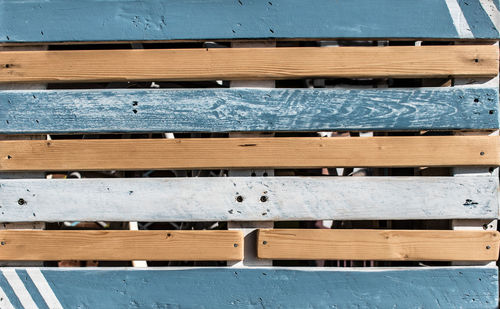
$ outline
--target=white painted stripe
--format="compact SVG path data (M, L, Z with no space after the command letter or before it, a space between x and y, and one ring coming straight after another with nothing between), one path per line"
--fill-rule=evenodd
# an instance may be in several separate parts
M457 31L457 32L461 38L474 38L473 34L463 13L457 1L458 0L445 0L451 15L454 24Z
M14 307L7 296L2 288L0 286L0 308L5 309L15 309Z
M498 32L500 33L500 13L495 5L492 1L493 0L478 0L480 1L480 3L492 22Z
M37 268L31 268L26 270L27 272L37 288L47 305L51 309L61 309L63 308L61 304L48 283L41 271Z
M8 268L2 270L3 274L12 288L14 292L20 301L22 305L25 309L38 309L38 307L33 300L31 296L24 285L14 269Z

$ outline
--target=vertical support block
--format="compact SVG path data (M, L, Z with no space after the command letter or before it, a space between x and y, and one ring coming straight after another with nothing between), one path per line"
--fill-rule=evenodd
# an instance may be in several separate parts
M272 266L272 260L261 260L257 258L257 249L256 245L257 237L257 229L262 228L273 228L275 223L271 221L255 222L249 221L251 222L228 222L228 229L235 230L241 230L244 234L244 244L245 242L244 258L242 261L234 262L228 262L228 266L239 267L262 266ZM238 81L231 81L230 86L232 88L275 88L275 80L266 80L250 81L240 80ZM256 176L274 176L274 170L229 170L229 176L245 176L249 177ZM247 47L276 47L276 42L232 42L232 48ZM230 137L267 137L272 136L275 134L255 133L230 133Z

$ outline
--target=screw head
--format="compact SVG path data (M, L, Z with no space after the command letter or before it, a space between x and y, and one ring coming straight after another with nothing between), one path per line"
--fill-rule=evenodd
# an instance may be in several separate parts
M264 246L265 245L267 244L267 241L264 241L262 242Z

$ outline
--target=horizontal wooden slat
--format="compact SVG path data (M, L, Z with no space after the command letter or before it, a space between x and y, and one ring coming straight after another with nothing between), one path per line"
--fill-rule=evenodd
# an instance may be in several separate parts
M471 165L490 166L499 165L500 160L498 136L420 136L418 137L379 137L365 138L361 137L315 138L224 138L154 139L52 140L48 141L30 140L16 140L0 141L0 171L59 170L130 170L153 169L200 169L269 167L287 168L348 167L385 166L464 166Z
M425 219L494 219L498 217L498 179L494 177L276 177L211 177L206 178L93 179L15 180L0 180L0 222L59 221L209 221L257 221L312 220L329 219L342 220Z
M172 307L203 308L252 308L258 306L265 308L452 308L494 309L498 304L498 269L494 267L431 267L358 269L348 268L255 268L251 269L217 268L170 268L147 269L101 268L2 268L0 278L0 287L6 295L0 299L1 308L9 308L5 303L10 302L14 308L23 308L15 294L21 288L25 288L39 308L59 308L48 304L59 304L63 308L128 308L132 306L139 308Z
M206 80L223 79L227 80L270 79L288 79L314 77L433 77L464 76L494 76L498 74L498 47L491 45L463 45L461 46L411 46L323 48L319 47L243 48L136 50L82 50L60 51L4 51L0 53L0 82L65 82L175 80Z
M414 88L410 89L367 89L361 90L347 89L210 89L100 90L6 91L0 92L0 133L5 134L44 133L141 132L217 132L250 131L389 130L413 130L494 129L499 127L498 114L498 88Z
M416 261L497 261L499 253L500 232L494 231L462 231L440 230L368 230L292 229L258 229L258 257L265 259L292 260L296 259L305 260L325 259L334 260L374 260L397 261L405 260Z
M185 260L194 261L241 260L243 253L243 237L241 231L172 231L168 230L134 231L108 230L91 231L65 230L0 230L0 260L113 260L118 261L125 260Z
M299 0L249 1L212 0L198 1L172 1L152 0L140 2L122 0L118 1L80 0L77 4L63 0L41 0L31 1L1 0L0 12L3 12L0 27L0 42L56 42L107 41L182 40L270 38L436 38L459 39L482 38L498 39L498 22L495 14L498 10L497 0L446 1L442 0L397 1L393 0L360 0L340 1L318 0L304 2Z

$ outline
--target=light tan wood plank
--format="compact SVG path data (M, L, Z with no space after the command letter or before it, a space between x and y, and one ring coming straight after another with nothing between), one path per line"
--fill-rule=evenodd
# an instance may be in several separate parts
M280 260L295 259L314 260L321 259L344 260L383 260L392 261L401 260L424 261L492 261L498 259L499 241L499 231L462 231L440 230L333 230L289 229L260 229L258 233L258 257L265 259L276 259Z
M215 138L171 139L74 140L28 141L24 140L12 141L0 141L0 171L59 170L113 170L235 168L296 168L385 166L456 166L473 165L494 166L499 164L499 138L494 136L433 136L429 137L408 137L310 138Z
M168 260L209 261L240 260L243 256L243 237L241 232L237 231L172 231L168 230L142 231L131 231L111 230L103 231L47 230L43 231L21 230L2 230L0 234L0 260L137 260Z
M57 82L169 80L214 80L289 79L311 77L436 77L461 76L495 76L498 72L498 50L495 46L485 45L464 46L410 46L321 48L317 47L283 48L241 48L142 50L87 50L65 51L5 51L0 53L0 82Z

